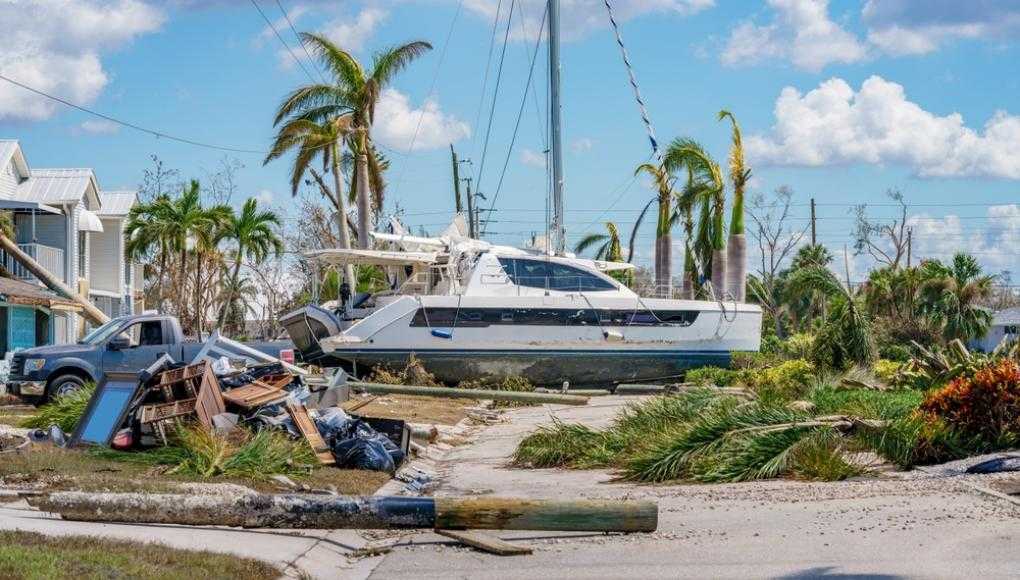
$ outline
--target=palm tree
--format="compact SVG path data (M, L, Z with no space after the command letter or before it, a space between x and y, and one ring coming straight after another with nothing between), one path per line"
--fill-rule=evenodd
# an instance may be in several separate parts
M351 243L346 202L343 192L343 179L341 146L349 137L354 114L346 112L320 123L306 118L300 117L288 120L280 128L272 146L263 163L264 165L293 149L298 151L292 166L290 181L293 195L295 196L306 172L312 172L325 197L329 198L335 210L341 248L350 249ZM328 169L333 174L334 188L332 198L328 194L328 190L311 166L316 156L321 156L324 169ZM353 265L345 264L345 278L353 288L355 278Z
M672 262L672 249L671 230L675 222L671 210L671 204L674 193L672 187L674 179L663 164L655 165L647 163L641 165L636 169L635 174L645 173L653 179L657 192L658 209L654 262L655 266L655 284L657 296L666 297L670 296L672 276L671 270Z
M935 260L927 261L922 265L923 275L928 279L922 286L924 308L931 320L942 327L944 339L948 342L954 339L965 341L984 334L992 323L992 315L988 309L979 304L991 294L995 276L982 274L981 267L973 256L959 252L954 257L951 265L946 266Z
M685 246L684 265L681 298L693 300L698 283L697 251L694 230L694 209L700 200L707 211L711 196L711 187L700 181L696 180L694 172L689 167L687 181L682 190L676 193L676 210L672 218L673 223L682 221L685 235ZM711 253L711 235L707 227L711 222L706 216L703 220L706 227L704 239L708 257ZM710 263L706 258L705 264Z
M167 194L159 194L149 202L134 205L129 211L125 226L126 252L133 261L140 262L151 257L157 266L154 303L162 306L168 290L169 260L171 256L171 234L176 225L171 222L172 202Z
M242 332L245 318L248 313L256 313L252 305L258 294L258 290L248 277L234 279L224 270L222 277L224 281L216 300L219 304L223 319L219 325L223 327L232 327L232 336Z
M868 364L875 358L875 346L871 329L871 320L861 297L842 284L833 272L824 266L810 265L793 272L789 280L789 292L805 295L817 292L827 297L829 301L829 309L821 330L815 339L816 359L834 368L846 368L852 364Z
M614 222L605 222L607 233L602 234L598 233L593 233L586 236L575 245L574 251L579 254L584 252L589 248L597 246L594 255L594 259L615 262L623 262L622 249L618 229Z
M229 288L239 288L239 279L242 262L245 258L257 262L264 260L270 253L280 257L284 249L282 241L272 228L281 226L279 218L273 211L259 211L255 198L248 198L239 214L230 213L219 240L228 239L238 244L235 251L235 263L229 279ZM222 325L228 313L228 307L236 297L229 297L222 304L217 321L218 327Z
M752 171L745 165L740 128L734 116L728 110L721 110L718 114L718 120L729 119L732 126L732 143L729 159L729 174L733 192L733 202L727 249L727 289L737 301L744 302L746 298L747 261L744 216L744 195L746 186Z
M302 39L333 77L332 84L313 84L300 87L287 96L278 109L274 124L280 124L285 118L298 117L319 122L335 119L348 114L352 115L351 126L352 134L348 144L356 156L353 188L357 194L359 246L367 249L371 207L368 188L374 185L377 198L382 199L383 183L379 161L373 153L371 133L375 110L382 91L399 71L433 47L427 42L415 41L382 51L374 57L371 68L368 72L352 55L321 35L302 33Z
M664 166L673 173L688 167L696 180L705 184L705 189L702 224L699 233L711 235L711 281L715 297L721 299L727 294L726 278L727 261L724 224L725 206L725 187L720 167L709 155L700 144L690 139L678 138L671 143L664 157ZM711 228L704 222L709 212L711 216Z

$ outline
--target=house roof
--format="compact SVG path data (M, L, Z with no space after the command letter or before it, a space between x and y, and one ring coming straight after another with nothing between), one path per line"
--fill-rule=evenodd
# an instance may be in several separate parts
M13 158L19 169L23 174L30 173L23 153L17 140L6 140L0 139L0 169L6 167L9 161Z
M996 312L993 316L993 325L1009 325L1020 324L1020 307L1015 307Z
M12 304L51 307L58 306L66 308L79 309L79 305L71 300L61 297L53 292L30 283L8 278L0 277L0 299Z
M100 209L95 213L101 217L121 217L126 216L131 208L137 201L137 191L100 191L99 196L101 205Z
M15 198L23 201L35 201L48 204L71 203L79 201L84 197L89 190L89 185L92 185L92 191L98 191L95 175L91 169L80 168L78 169L32 169L30 178L19 184L16 191Z

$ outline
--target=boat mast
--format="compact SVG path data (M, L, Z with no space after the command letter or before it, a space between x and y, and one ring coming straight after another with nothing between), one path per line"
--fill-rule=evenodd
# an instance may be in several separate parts
M560 87L560 4L559 0L548 0L549 18L549 52L550 116L553 205L552 234L554 254L561 257L565 253L566 235L564 224L563 189L563 182Z

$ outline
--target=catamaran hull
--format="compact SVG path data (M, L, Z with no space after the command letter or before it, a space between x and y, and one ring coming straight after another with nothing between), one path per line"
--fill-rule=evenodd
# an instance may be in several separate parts
M604 387L627 382L677 380L688 369L704 366L728 366L731 356L730 352L662 351L647 351L607 352L595 350L426 350L416 351L395 349L386 351L372 350L348 350L332 352L332 358L349 371L362 374L376 367L385 367L396 371L404 368L412 355L441 381L450 384L482 378L490 380L513 376L524 377L534 385L559 388L565 380L573 387Z

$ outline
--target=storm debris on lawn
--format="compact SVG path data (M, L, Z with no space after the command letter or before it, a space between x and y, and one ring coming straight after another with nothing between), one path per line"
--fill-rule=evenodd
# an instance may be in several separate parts
M406 457L411 432L402 420L369 418L350 414L338 407L315 409L311 390L321 387L290 371L280 362L232 367L226 359L188 364L166 363L129 383L131 391L120 385L122 378L111 379L88 391L83 400L75 400L76 417L60 421L64 431L75 430L70 444L91 443L121 451L144 451L138 456L173 456L172 449L189 447L200 439L204 446L213 449L213 465L199 472L217 473L229 457L260 447L254 443L270 441L260 436L265 435L301 443L312 462L341 468L373 470L394 473ZM67 405L59 399L51 405L66 411ZM51 437L54 444L63 446L58 437Z

